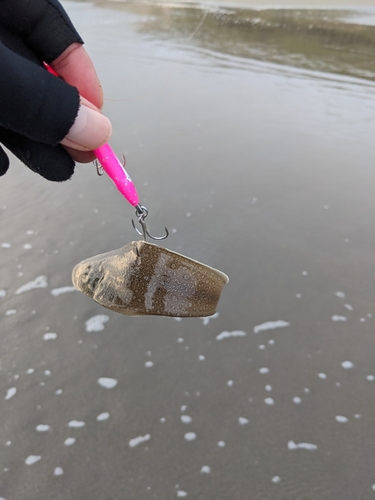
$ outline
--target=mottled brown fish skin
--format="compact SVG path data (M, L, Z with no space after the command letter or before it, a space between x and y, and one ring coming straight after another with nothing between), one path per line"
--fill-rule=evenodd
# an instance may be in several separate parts
M215 313L223 286L229 281L224 273L172 251L144 241L138 241L130 243L119 249L90 258L76 265L72 274L73 285L79 290L93 299L101 305L113 311L130 316L153 315L180 317L198 317L209 316Z

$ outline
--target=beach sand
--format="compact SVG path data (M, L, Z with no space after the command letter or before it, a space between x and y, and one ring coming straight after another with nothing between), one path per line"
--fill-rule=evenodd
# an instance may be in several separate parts
M72 288L71 271L83 259L121 247L137 237L130 223L135 213L106 177L97 177L94 165L78 165L72 180L62 184L50 184L13 159L9 172L0 181L0 398L0 497L10 500L130 500L187 498L197 500L305 500L369 499L375 494L374 447L375 334L374 218L375 206L375 93L371 13L340 12L310 13L261 12L135 4L68 2L63 3L83 37L100 76L105 94L105 112L114 124L111 144L120 157L123 150L142 202L148 209L150 231L158 235L167 226L171 233L164 246L225 272L231 280L222 292L217 315L209 319L133 318L113 313ZM359 15L369 21L358 26Z

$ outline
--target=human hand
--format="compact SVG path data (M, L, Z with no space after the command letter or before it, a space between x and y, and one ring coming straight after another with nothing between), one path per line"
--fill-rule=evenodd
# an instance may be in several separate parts
M57 0L3 0L0 15L0 57L2 64L0 75L0 141L30 168L49 180L62 181L70 178L74 171L74 161L89 162L95 157L92 151L106 142L111 134L111 123L100 111L103 103L102 90L92 62L82 46L83 42ZM0 146L0 176L8 170L9 162L6 154ZM62 77L57 78L48 73L42 66L44 60Z

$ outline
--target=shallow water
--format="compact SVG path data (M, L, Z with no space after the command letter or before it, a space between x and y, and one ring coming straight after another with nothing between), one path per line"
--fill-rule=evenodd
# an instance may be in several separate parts
M226 272L231 279L223 291L216 316L204 319L130 318L110 312L71 288L71 269L84 258L122 246L136 237L130 223L133 211L105 177L97 177L93 165L79 166L72 180L59 186L46 182L14 160L8 174L0 180L0 312L1 318L0 355L0 496L6 500L167 499L243 500L252 499L370 499L375 496L374 445L375 338L374 332L375 88L370 60L329 68L327 52L312 51L308 66L285 49L278 61L267 37L262 42L262 58L240 49L242 33L207 16L194 37L190 38L206 10L70 3L64 4L86 42L106 92L105 111L112 120L114 132L111 143L117 152L126 151L127 167L149 212L150 228L155 234L166 226L172 231L164 246ZM369 71L364 79L354 71ZM223 37L215 47L216 33ZM345 47L346 34L338 43Z

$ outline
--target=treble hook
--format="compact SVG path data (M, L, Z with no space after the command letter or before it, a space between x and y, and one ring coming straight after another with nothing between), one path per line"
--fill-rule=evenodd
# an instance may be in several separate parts
M96 158L93 162L93 163L96 168L97 174L98 176L102 176L104 174L104 170L103 167L97 159ZM122 165L124 169L126 165L126 160L125 155L126 154L122 153Z
M165 226L165 230L166 234L165 235L160 237L156 237L150 234L148 230L145 221L146 216L147 218L148 212L147 208L139 204L138 203L135 207L135 214L138 219L138 221L141 225L142 231L139 231L139 230L135 225L134 219L132 219L132 223L133 227L137 232L139 235L143 236L143 237L146 242L146 236L154 240L162 240L168 237L169 233L168 229Z
M102 166L96 158L93 162L94 166L96 167L97 173L98 176L102 176L104 172L104 170Z

